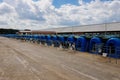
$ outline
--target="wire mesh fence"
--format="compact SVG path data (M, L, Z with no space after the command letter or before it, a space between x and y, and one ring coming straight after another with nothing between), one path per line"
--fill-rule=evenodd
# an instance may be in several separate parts
M115 58L116 59L116 63L117 65L117 61L120 57L120 47L112 45L113 46L107 46L102 43L103 44L95 44L92 48L92 52L98 55L100 55L104 57L108 57L109 61L110 62L111 62L111 58Z

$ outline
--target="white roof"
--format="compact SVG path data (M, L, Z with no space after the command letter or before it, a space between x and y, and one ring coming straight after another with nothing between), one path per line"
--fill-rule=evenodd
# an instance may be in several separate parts
M63 32L95 32L108 31L120 31L120 22L115 22L113 23L101 24L87 25L79 26L67 27L57 28L45 29L46 31L50 31Z

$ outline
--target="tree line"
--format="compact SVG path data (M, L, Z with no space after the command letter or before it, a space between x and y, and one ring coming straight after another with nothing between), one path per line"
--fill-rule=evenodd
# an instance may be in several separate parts
M1 27L0 32L0 34L15 34L20 31L16 29L2 29Z

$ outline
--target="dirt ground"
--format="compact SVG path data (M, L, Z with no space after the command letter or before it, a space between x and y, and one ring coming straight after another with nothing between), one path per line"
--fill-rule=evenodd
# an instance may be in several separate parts
M101 56L95 55L89 53L75 52L68 50L64 50L59 48L49 47L42 45L38 44L34 44L29 42L20 41L20 40L11 39L0 37L0 80L120 80L120 60L117 61L117 65L116 62L116 60L114 59L105 58Z

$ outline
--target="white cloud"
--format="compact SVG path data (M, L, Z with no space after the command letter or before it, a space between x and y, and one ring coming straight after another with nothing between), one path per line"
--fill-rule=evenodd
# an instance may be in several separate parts
M83 0L78 0L78 3L81 5L83 5L84 1L83 3Z
M0 15L4 15L9 13L9 14L13 12L14 10L14 8L6 3L4 3L4 2L0 4Z
M78 5L65 4L63 5L59 8L55 8L55 6L51 4L53 0L35 0L37 1L29 0L3 0L2 4L1 2L0 5L0 27L2 27L6 26L9 28L14 28L23 29L27 28L32 29L38 29L54 27L67 26L83 25L90 24L95 24L107 22L113 22L120 21L120 0L108 1L101 2L100 0L90 1L92 2L88 3L82 2L85 0L78 0L79 5L77 6Z

